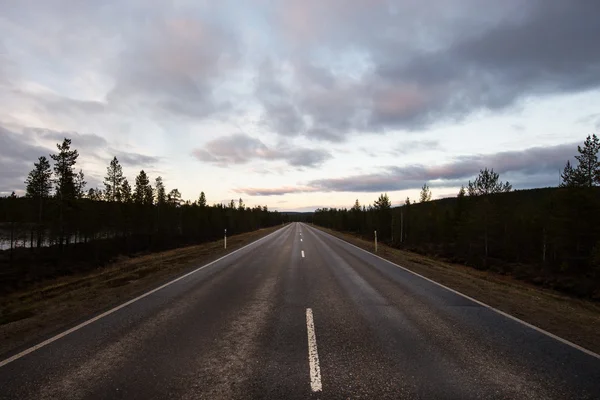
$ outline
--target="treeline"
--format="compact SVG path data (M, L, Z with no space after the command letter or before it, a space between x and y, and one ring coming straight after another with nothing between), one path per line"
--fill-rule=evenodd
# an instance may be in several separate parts
M86 191L83 171L75 169L79 153L71 147L71 140L65 139L57 148L57 153L49 156L54 165L44 156L40 157L27 177L25 197L14 195L0 198L0 292L27 285L32 281L102 265L120 255L167 249L222 238L225 230L231 235L280 224L286 219L283 215L268 210L266 206L246 207L241 199L225 204L208 205L205 195L202 191L196 201L183 201L178 189L167 191L163 179L158 176L152 185L148 176L143 170L138 173L132 189L116 157L108 165L103 188L91 188Z
M600 167L597 156L600 145L594 134L587 138L583 146L578 147L578 165L574 167L568 163L562 175L563 180L559 188L552 188L512 191L511 184L501 182L498 174L485 168L474 181L461 188L457 197L431 201L431 192L426 183L422 188L419 203L406 199L403 206L392 208L388 194L383 194L370 206L361 206L357 200L351 209L319 209L314 213L313 223L337 230L357 233L372 240L376 230L379 240L395 247L440 257L482 269L495 271L585 297L600 298L600 186Z

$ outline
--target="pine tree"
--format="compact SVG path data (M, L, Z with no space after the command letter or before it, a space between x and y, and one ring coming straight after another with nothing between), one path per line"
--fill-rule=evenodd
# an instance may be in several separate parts
M133 197L134 201L139 204L153 204L153 193L148 176L146 174L143 170L141 170L135 181L135 187Z
M425 183L422 188L420 194L420 201L421 203L431 201L432 195L428 185Z
M74 199L76 192L74 167L79 155L77 150L70 150L71 143L70 139L65 138L62 144L57 144L58 153L49 156L55 161L54 168L56 196L64 200Z
M121 197L121 201L125 203L128 203L132 201L132 194L131 187L127 179L128 178L124 178L121 187L120 191Z
M34 163L34 169L29 174L25 182L26 186L26 197L36 198L40 199L49 197L52 187L52 173L50 163L46 157L43 156L39 158L37 163Z
M361 211L361 207L358 199L356 199L354 204L352 208L351 207L351 211L358 212L356 211L360 212Z
M600 184L600 165L598 161L597 155L600 148L600 141L594 133L592 136L588 135L584 143L583 148L578 146L579 155L574 157L578 160L578 165L573 174L573 180L577 186L582 186L589 187Z
M169 204L176 206L180 205L182 200L181 199L181 194L178 189L175 188L170 191L167 198Z
M161 176L160 176L155 179L155 183L156 203L158 205L162 205L166 203L167 202L167 198L166 189L163 180Z
M75 176L75 198L77 199L81 199L84 197L85 193L85 187L87 183L85 180L84 174L82 170L80 169L79 173Z
M52 173L50 164L46 157L41 157L39 158L37 163L34 163L34 169L30 172L26 181L26 197L37 199L38 205L37 245L38 248L41 247L43 227L42 227L44 202L50 195L52 187Z
M243 202L242 198L239 198L238 205L238 210L244 210L245 206L245 204Z
M474 182L468 181L468 190L469 196L475 196L506 192L510 192L512 189L512 185L508 182L504 183L499 180L499 174L495 173L493 169L489 170L486 168L481 170Z
M123 175L122 167L115 156L107 168L107 174L104 180L106 200L112 202L118 202L122 201L122 193L121 193L123 182L126 179Z
M207 203L205 193L202 191L199 197L198 204L199 206L203 208L207 206Z
M379 198L374 202L374 208L377 210L386 210L391 208L391 202L386 192L385 194L381 194Z
M577 186L576 178L575 175L575 171L572 167L570 161L567 161L566 165L561 174L561 178L562 182L560 183L560 187L568 187Z
M465 185L461 185L461 187L457 195L457 199L458 198L460 199L465 197L466 193L464 186Z

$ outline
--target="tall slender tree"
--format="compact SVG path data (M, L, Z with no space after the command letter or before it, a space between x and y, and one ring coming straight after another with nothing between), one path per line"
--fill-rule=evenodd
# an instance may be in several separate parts
M50 155L54 162L55 194L59 201L59 246L62 252L65 237L68 245L70 235L65 230L64 218L69 209L65 206L70 204L77 197L78 191L76 184L75 167L79 154L77 150L71 150L71 140L65 138L61 144L57 144L58 153Z
M42 227L44 203L50 195L52 187L52 173L50 164L46 157L43 156L39 158L37 163L34 163L34 169L29 174L26 181L26 196L35 199L38 204L37 240L37 248L41 247L43 227ZM32 243L33 241L33 232L32 234Z
M429 186L425 183L422 188L420 194L420 201L421 203L431 201L432 197L432 195Z
M118 157L114 157L107 168L107 174L104 180L106 200L112 202L118 202L122 201L122 186L125 179L123 175L122 167L117 158Z
M132 190L127 178L124 178L121 187L120 191L121 195L121 201L125 203L128 203L132 201Z
M199 197L198 203L198 207L199 206L203 208L207 206L207 203L205 193L202 191Z
M81 199L84 197L85 193L85 187L87 184L83 171L80 168L80 170L75 177L75 199Z
M135 187L133 197L134 201L139 204L146 204L153 205L153 192L148 176L142 169L136 178L135 183Z
M65 138L61 144L57 144L58 152L59 153L50 155L54 162L54 170L55 182L56 196L63 200L70 200L75 198L76 191L75 182L75 176L74 167L77 161L79 155L77 150L71 150L71 140L66 138Z
M155 179L155 184L156 204L160 206L163 205L167 202L167 198L166 189L163 180L161 176L160 176Z

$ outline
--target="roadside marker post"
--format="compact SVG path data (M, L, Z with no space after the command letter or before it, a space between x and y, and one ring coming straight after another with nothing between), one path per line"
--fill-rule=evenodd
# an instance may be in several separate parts
M228 248L227 247L227 229L224 229L224 249Z
M375 252L377 252L377 247L378 249L377 242L377 232L375 229L374 233L375 247Z

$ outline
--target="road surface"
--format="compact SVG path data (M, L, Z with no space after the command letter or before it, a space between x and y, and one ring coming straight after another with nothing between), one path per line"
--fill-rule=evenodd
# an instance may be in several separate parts
M0 356L0 398L60 399L243 398L304 399L390 398L455 399L495 398L536 399L600 399L600 359L592 353L587 353L307 225L298 223L289 225L260 240L124 306L49 339L40 347Z

